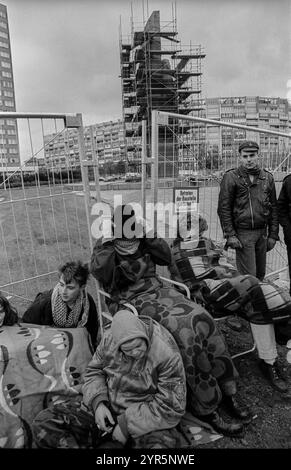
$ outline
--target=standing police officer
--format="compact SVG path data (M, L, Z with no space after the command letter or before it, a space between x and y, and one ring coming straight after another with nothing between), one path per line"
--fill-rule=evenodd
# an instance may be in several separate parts
M273 249L278 239L279 226L278 217L275 184L272 174L259 166L259 146L256 142L247 140L241 143L239 147L239 167L228 171L224 175L221 183L218 206L218 213L224 235L227 240L227 246L236 250L236 260L237 270L242 274L249 274L255 276L262 281L265 275L266 265L266 252ZM261 362L260 360L260 368L273 387L282 392L287 391L287 385L284 376L277 363L277 351L274 328L273 324L263 325L250 324Z

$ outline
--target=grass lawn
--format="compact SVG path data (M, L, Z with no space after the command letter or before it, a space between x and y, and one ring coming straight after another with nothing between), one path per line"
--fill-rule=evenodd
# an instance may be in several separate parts
M23 201L24 194L22 189L16 189L0 192L0 260L1 264L0 279L0 290L29 299L33 299L37 292L50 288L55 282L58 276L46 274L55 271L60 264L71 259L80 259L86 261L90 259L90 249L84 202L84 198L72 193L64 188L64 194L60 194L63 188L57 187L50 189L43 186L39 189L31 187L25 189L26 201ZM41 276L37 279L19 282L36 276ZM38 200L35 196L41 196Z

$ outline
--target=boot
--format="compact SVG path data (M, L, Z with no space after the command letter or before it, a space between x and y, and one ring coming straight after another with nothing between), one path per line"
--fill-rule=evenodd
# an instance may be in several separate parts
M241 434L243 430L243 425L240 423L229 423L225 421L224 420L218 412L219 411L214 411L214 412L208 415L204 416L199 416L199 419L211 425L214 430L218 433L226 436L233 437L241 437Z
M242 324L240 319L237 315L233 315L233 316L228 317L225 322L226 322L227 326L228 326L233 330L239 332L241 332L243 329L243 324Z
M268 380L272 387L278 391L283 393L288 391L288 386L286 382L286 378L282 372L277 362L277 360L273 365L267 364L264 360L260 360L259 366L265 378Z
M251 422L255 417L255 415L246 407L238 403L238 402L235 395L230 395L232 396L224 396L221 404L224 409L233 417L242 420L245 424Z

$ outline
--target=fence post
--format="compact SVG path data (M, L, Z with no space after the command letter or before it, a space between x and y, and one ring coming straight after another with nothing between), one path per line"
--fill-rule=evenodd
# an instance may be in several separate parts
M142 120L142 170L141 191L141 196L142 210L143 218L146 219L146 215L145 211L146 205L146 190L147 168L147 137L146 133L147 131L146 124L147 126L147 122L146 120Z
M85 199L85 206L87 223L89 240L90 245L90 249L91 255L93 250L93 243L91 231L90 208L90 191L88 173L88 166L84 164L86 161L85 147L84 140L84 133L83 129L82 114L77 114L79 119L78 132L78 136L79 152L81 171L82 178L83 188ZM99 282L95 279L96 290L97 294L97 309L99 320L99 326L101 329L101 338L103 335L103 330L102 307L101 300L99 291L100 287Z
M92 151L92 156L94 176L95 184L96 197L96 201L99 202L101 201L100 187L99 172L99 159L97 153L97 146L96 142L94 138L93 126L90 126L91 145Z
M151 157L152 161L151 174L151 201L153 205L154 211L154 220L153 218L154 226L154 231L157 232L157 219L156 206L158 198L158 133L159 135L158 123L159 111L153 109L152 114L151 137Z

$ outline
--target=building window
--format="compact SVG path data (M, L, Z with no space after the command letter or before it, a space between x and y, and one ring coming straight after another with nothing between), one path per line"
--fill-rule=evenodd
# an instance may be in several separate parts
M9 47L8 43L6 43L2 41L0 41L0 47L2 47L8 49Z
M2 71L2 76L6 78L12 78L12 74L9 72Z
M13 92L8 91L4 90L4 96L7 97L13 98L14 97Z
M15 139L10 138L10 139L7 140L7 143L10 144L17 144L17 140Z
M10 57L9 53L2 51L0 51L0 57L1 57L5 58L10 59Z
M9 88L13 88L13 83L9 81L2 81L2 86L5 87Z
M5 106L9 107L13 107L14 106L14 102L9 100L5 100L4 103Z
M7 29L7 23L6 23L2 21L0 21L0 27L5 28L3 29Z
M7 39L8 39L8 34L4 32L0 31L0 37Z
M11 64L10 63L5 61L1 61L1 66L4 68L9 68L10 69L11 68Z
M8 129L7 131L7 135L15 135L15 130L13 129Z
M15 126L16 121L12 120L6 120L6 125L10 125ZM1 125L1 121L0 123ZM4 121L3 122L4 124Z
M4 11L0 11L0 17L5 18L6 20L7 16L6 18L6 13Z

